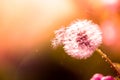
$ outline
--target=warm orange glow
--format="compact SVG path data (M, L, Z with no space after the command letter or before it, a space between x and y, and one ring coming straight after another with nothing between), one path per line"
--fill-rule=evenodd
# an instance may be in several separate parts
M48 38L50 38L50 34L53 32L51 30L55 29L56 26L59 25L67 20L69 20L73 18L72 14L73 15L74 15L76 11L75 7L71 1L67 0L11 0L1 0L0 3L0 24L0 50L14 49L19 48L30 48L39 44L41 45L43 42L47 41Z

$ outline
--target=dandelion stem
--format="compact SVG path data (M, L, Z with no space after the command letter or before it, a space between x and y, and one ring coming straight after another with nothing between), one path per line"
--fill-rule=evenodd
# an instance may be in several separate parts
M115 71L116 71L118 76L120 77L120 72L119 72L117 67L115 67L117 66L113 64L111 60L107 57L108 56L99 49L96 49L96 50L102 57L105 61L109 63L109 64L114 70Z

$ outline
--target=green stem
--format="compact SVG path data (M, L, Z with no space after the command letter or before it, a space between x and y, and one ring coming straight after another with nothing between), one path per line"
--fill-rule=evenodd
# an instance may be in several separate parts
M96 49L96 50L102 57L105 61L109 63L109 64L114 70L115 71L116 71L118 76L120 77L120 73L117 67L115 67L117 66L113 64L111 60L107 57L108 56L99 49Z

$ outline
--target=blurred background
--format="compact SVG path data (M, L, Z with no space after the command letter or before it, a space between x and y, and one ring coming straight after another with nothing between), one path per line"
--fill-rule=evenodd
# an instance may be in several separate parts
M100 55L95 52L91 57L85 60L78 60L71 57L66 54L61 45L58 49L53 49L51 46L51 40L54 36L54 30L58 29L62 26L67 26L72 22L75 20L80 19L86 19L91 20L95 23L99 25L103 33L103 43L100 47L108 56L113 62L115 62L120 63L120 8L120 0L0 0L0 80L88 80L96 73L101 73L104 75L109 75L116 76L116 73L111 69L109 64L108 64L102 59Z

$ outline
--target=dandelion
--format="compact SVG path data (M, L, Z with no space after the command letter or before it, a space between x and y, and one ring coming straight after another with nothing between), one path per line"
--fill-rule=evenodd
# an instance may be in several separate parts
M71 56L77 59L85 59L91 56L95 50L101 55L104 60L110 64L110 65L114 70L114 72L115 70L117 74L120 78L120 73L118 69L113 63L107 56L105 53L104 53L99 49L98 48L99 46L102 42L102 33L98 25L93 23L92 21L84 20L79 20L73 23L69 26L67 27L63 27L55 31L55 37L52 41L53 48L54 46L55 48L59 45L63 45L63 47L66 53ZM109 79L107 80L111 80L113 79ZM102 80L104 80L103 78Z
M80 59L85 59L91 56L92 54L95 50L102 42L102 37L101 33L102 35L100 28L99 30L99 26L95 24L90 21L86 20L79 20L75 22L74 23L67 27L61 28L60 29L55 31L55 37L52 41L53 48L54 47L55 47L62 44L64 49L67 54L75 58Z
M65 28L63 27L61 28L60 29L55 31L54 34L55 32L55 37L52 41L52 44L55 49L58 45L62 45L62 43L64 39Z

